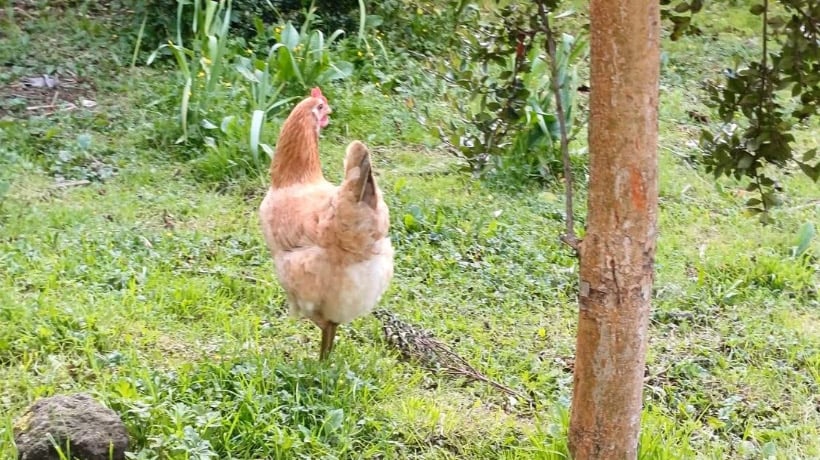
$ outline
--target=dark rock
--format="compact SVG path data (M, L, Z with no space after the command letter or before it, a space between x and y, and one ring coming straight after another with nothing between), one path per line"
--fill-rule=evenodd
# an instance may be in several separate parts
M14 422L14 437L18 452L18 460L60 460L60 455L54 444L55 442L67 457L70 448L70 458L84 460L124 460L129 440L125 426L114 411L101 405L87 394L62 395L38 400L31 406Z

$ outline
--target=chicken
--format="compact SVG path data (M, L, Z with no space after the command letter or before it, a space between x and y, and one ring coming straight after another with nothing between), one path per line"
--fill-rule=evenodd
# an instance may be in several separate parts
M369 151L363 143L354 140L347 148L344 163L345 178L338 188L324 178L319 157L318 144L320 130L328 125L331 111L326 99L318 88L313 88L311 95L296 106L282 126L270 170L272 184L260 206L259 213L263 234L274 261L277 277L286 294L292 316L307 318L322 330L320 360L326 359L331 352L338 325L349 322L372 311L386 290L393 275L393 250L389 236L389 212L372 174Z

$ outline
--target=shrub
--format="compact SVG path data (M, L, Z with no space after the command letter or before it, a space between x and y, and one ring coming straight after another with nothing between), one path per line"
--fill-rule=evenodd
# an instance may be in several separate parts
M351 75L353 70L353 65L346 61L331 59L331 48L335 41L345 32L339 28L328 37L321 31L314 28L314 10L310 9L298 31L289 21L280 27L274 27L274 36L276 43L270 49L268 56L269 67L277 69L273 75L274 80L283 84L293 87L293 92L300 95L305 94L312 87L325 85L335 80L345 79Z
M212 123L205 118L212 109L211 105L222 101L221 93L232 86L232 82L226 79L225 72L230 70L229 62L232 52L228 48L228 19L230 15L230 1L193 0L193 16L190 23L193 34L189 48L184 47L181 31L176 41L161 45L149 58L148 63L152 63L159 51L167 48L172 52L184 82L179 105L182 136L177 142L187 141L190 132L203 128L208 129ZM186 15L185 3L180 2L177 17L180 30Z

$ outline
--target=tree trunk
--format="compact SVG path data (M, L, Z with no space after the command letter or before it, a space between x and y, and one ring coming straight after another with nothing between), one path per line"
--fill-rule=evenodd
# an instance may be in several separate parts
M657 217L657 117L659 66L659 5L657 0L591 0L591 86L589 135L590 167L587 232L580 246L580 268L579 319L569 440L574 459L636 459L640 422L648 321L653 280Z

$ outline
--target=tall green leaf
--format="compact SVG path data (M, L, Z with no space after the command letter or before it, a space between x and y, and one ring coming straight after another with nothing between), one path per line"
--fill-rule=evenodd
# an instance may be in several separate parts
M265 112L262 110L255 110L252 115L250 131L250 149L254 163L255 164L259 164L259 159L258 150L264 122L265 118Z
M283 28L280 38L280 43L286 47L290 50L294 50L299 43L300 39L300 35L296 28L288 21Z

